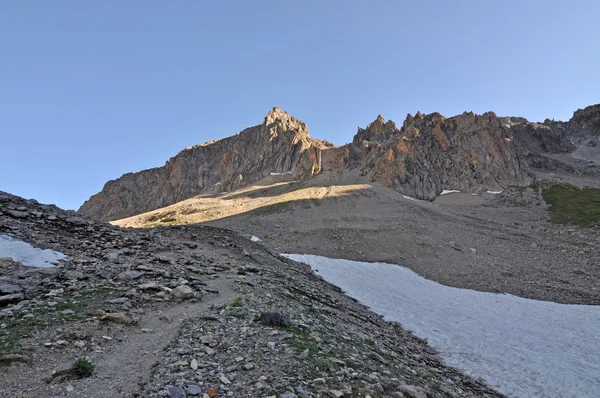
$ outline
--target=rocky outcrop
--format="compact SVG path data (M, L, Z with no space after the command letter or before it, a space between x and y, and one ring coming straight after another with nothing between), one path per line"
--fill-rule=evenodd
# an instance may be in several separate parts
M573 116L568 123L567 130L567 134L572 138L577 138L581 137L590 139L592 138L600 138L600 104L599 104L576 110Z
M544 123L529 122L527 119L518 117L502 117L501 121L503 125L512 130L514 139L522 155L526 156L531 153L535 154L548 153L552 154L572 152L576 148L569 140L566 133L568 123L552 121L547 119Z
M519 158L518 152L512 139L512 133L494 113L490 112L479 116L469 112L448 119L437 113L426 115L418 113L414 116L409 114L400 130L393 121L386 121L380 116L365 129L359 129L352 143L350 159L352 165L361 167L364 174L379 182L404 194L421 199L433 200L445 189L454 189L473 192L491 189L496 190L509 185L525 185L531 180Z
M571 142L575 145L576 149L573 156L579 159L593 163L596 167L600 165L600 104L577 110L569 122L566 129L566 133Z
M290 173L295 179L307 179L320 172L320 158L321 148L326 148L333 145L310 138L306 124L275 107L260 125L248 128L233 136L185 149L171 159L162 167L127 174L106 184L101 192L91 197L79 210L81 214L105 221L126 217L169 205L209 190L230 191L264 178L271 173Z

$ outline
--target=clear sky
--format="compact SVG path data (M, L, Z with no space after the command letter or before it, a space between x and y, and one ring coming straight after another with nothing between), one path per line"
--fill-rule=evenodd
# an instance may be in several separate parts
M341 144L350 141L358 126L366 126L380 114L401 124L407 113L436 111L449 116L472 110L477 113L493 110L500 115L516 115L540 122L547 118L567 120L576 109L600 102L600 0L415 1L338 0L266 1L169 1L141 0L63 1L22 0L0 2L0 190L75 210L107 182L125 173L158 166L185 147L229 135L260 122L273 106L278 106L307 123L312 136Z

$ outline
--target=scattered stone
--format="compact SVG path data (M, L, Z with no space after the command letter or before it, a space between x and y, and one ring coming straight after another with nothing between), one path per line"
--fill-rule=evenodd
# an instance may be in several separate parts
M254 369L255 365L253 364L255 363L249 362L245 364L244 363L243 368L246 370L250 370Z
M25 295L18 293L14 293L16 294L11 294L0 296L0 307L4 306L21 301L25 299Z
M399 387L399 391L411 398L427 398L427 395L423 388L411 385L408 385L404 384Z
M171 293L175 298L182 299L187 299L192 298L194 294L193 289L186 285L180 285L173 289Z
M144 272L133 270L129 270L123 272L118 275L118 279L123 280L134 280L139 278L144 275Z
M308 348L303 351L303 352L298 355L298 357L304 359L308 357L310 352L310 350Z
M93 316L100 317L104 317L102 316L106 315L106 311L105 311L101 309L92 309L88 311L88 315Z
M119 312L115 313L107 313L100 319L106 322L118 324L128 324L132 323L132 320L126 315L122 312Z
M215 336L211 334L207 335L204 335L200 337L200 340L202 344L210 345L211 344L215 342Z
M114 304L122 304L130 300L126 297L120 297L118 298L106 300L107 303Z
M279 327L284 326L290 326L290 315L286 312L281 312L271 311L269 312L261 312L260 317L262 325Z
M171 386L167 388L168 397L171 398L186 398L186 394L182 387L176 386Z
M160 290L160 288L156 281L155 283L153 280L153 282L143 283L145 284L140 284L138 287L142 290Z
M23 363L27 363L31 362L31 358L25 355L17 354L6 354L8 355L0 356L0 362L13 363L19 362Z
M10 294L19 293L23 291L23 288L19 286L11 284L0 284L0 295L6 295Z
M210 293L219 293L219 291L217 287L207 285L203 287L203 290Z
M24 218L28 217L28 213L23 211L10 210L9 212L8 210L8 214L16 218Z
M227 385L231 383L231 382L226 376L222 375L221 376L220 374L219 379L222 383Z
M202 389L197 385L189 385L187 388L187 395L192 396L198 396L202 394Z

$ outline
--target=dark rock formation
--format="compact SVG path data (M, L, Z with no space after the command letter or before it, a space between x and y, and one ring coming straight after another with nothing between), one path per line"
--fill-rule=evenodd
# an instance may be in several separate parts
M569 122L566 129L566 133L570 140L577 148L573 154L573 156L579 159L594 163L596 167L600 166L600 104L577 110Z
M567 128L568 135L572 138L581 138L595 139L600 138L600 104L599 104L576 110L573 116L569 122Z
M575 147L568 139L566 132L568 123L551 121L547 119L544 123L538 123L530 122L526 119L518 117L505 117L500 119L505 127L512 129L515 142L523 155L526 156L531 153L535 154L546 153L565 153L573 151Z

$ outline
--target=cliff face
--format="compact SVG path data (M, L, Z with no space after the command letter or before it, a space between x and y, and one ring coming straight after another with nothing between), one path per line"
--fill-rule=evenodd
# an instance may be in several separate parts
M321 148L329 145L309 137L307 125L275 107L267 116L261 125L248 128L234 136L185 149L171 159L162 167L126 174L118 179L107 182L102 191L85 202L79 210L81 214L105 221L126 217L169 205L196 195L204 191L217 187L222 191L230 191L264 178L271 173L290 173L295 179L307 179L320 172L320 158Z
M577 110L568 124L566 129L566 133L571 142L575 145L576 149L572 156L588 162L596 167L600 167L600 104Z
M518 117L499 117L491 112L480 115L469 113L447 118L437 113L408 115L401 128L380 116L365 129L359 128L351 143L340 147L310 137L305 124L277 108L270 112L261 125L248 128L234 136L185 149L161 167L128 174L106 184L103 190L84 203L78 212L104 221L123 218L169 205L209 190L230 191L255 182L273 173L290 173L295 180L306 180L323 171L360 168L362 174L404 194L420 199L433 200L443 189L456 189L467 192L499 190L512 185L524 186L531 182L530 168L581 172L576 167L556 159L556 154L571 153L576 158L600 164L600 104L576 111L570 122L558 122L547 120L543 123L533 123Z
M600 138L600 104L597 104L575 111L572 119L568 122L567 131L568 135L573 138L579 138L579 137L595 139Z
M498 189L510 185L525 185L531 180L527 173L526 165L522 164L512 138L512 131L504 126L499 118L493 112L479 116L468 112L448 119L437 113L426 115L418 113L414 116L409 115L400 130L391 120L387 122L380 116L364 130L360 129L354 138L351 148L350 163L361 167L364 174L379 182L404 194L420 199L433 200L444 189L455 189L472 192Z

